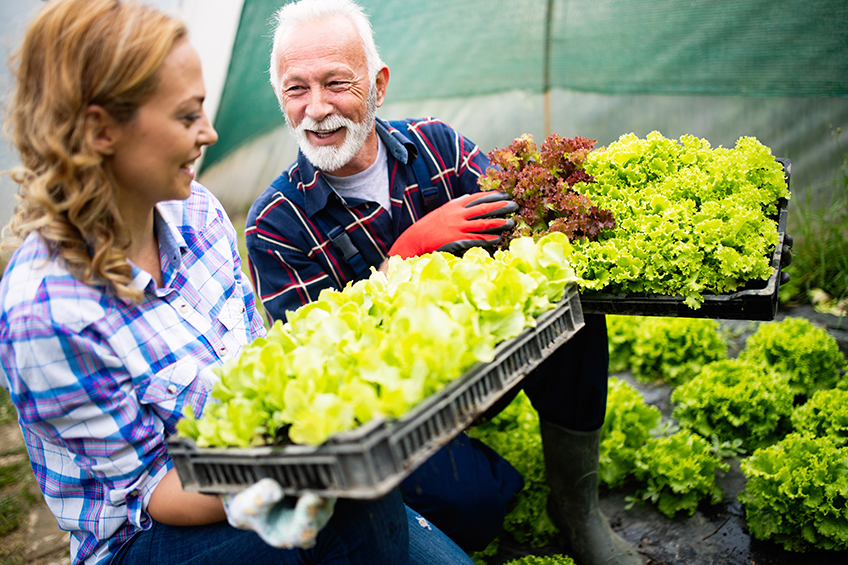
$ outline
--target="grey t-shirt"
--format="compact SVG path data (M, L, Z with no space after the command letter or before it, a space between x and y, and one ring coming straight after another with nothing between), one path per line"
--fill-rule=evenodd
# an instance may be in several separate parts
M324 173L325 177L329 183L344 200L347 196L378 203L391 214L388 173L387 172L387 155L385 146L378 136L378 154L373 164L362 172L343 177L339 177Z

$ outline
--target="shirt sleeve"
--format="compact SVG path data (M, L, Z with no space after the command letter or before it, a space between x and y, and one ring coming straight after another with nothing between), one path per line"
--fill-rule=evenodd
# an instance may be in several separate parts
M218 208L218 212L224 221L227 237L232 255L234 270L234 278L236 285L240 287L245 307L249 315L248 342L265 335L265 328L259 312L257 308L255 292L250 280L245 274L240 254L238 243L238 237L236 233L235 228L223 208Z
M479 188L478 181L481 176L485 175L487 169L490 165L487 155L475 144L457 132L456 133L456 146L459 148L456 156L456 169L458 173L459 188L455 194L455 196L479 192Z
M317 259L302 249L321 250L328 242L318 242L315 226L309 226L309 221L304 212L287 200L281 198L272 204L264 208L256 215L249 215L245 234L251 278L271 324L276 320L286 321L286 313L317 299L321 291L327 288L338 288L341 284L331 276Z

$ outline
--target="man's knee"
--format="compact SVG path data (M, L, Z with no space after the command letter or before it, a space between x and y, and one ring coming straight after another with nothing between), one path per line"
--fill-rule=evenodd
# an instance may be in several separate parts
M466 551L480 550L486 547L501 531L508 504L523 487L523 478L508 462L482 443L463 434L432 457L401 484L401 489L406 503L433 523Z

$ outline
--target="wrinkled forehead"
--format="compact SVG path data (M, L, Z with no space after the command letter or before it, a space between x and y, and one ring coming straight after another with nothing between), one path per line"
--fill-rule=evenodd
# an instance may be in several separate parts
M278 45L280 74L285 73L287 68L294 66L304 66L325 65L334 63L354 68L367 67L367 59L360 37L353 23L346 17L338 15L323 19L303 22L289 30L281 37Z

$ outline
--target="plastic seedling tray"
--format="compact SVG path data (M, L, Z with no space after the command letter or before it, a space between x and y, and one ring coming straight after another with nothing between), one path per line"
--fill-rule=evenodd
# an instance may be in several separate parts
M353 430L335 435L320 446L287 445L244 448L199 448L192 440L171 436L168 441L168 448L184 488L188 490L214 494L237 492L266 477L274 478L288 495L308 491L327 496L360 499L378 498L391 490L434 453L455 437L576 333L584 324L579 296L575 287L569 287L556 308L537 317L537 326L497 346L493 362L475 365L463 375L423 401L399 420L374 420Z
M581 294L581 305L585 314L606 314L729 319L750 320L773 320L777 314L779 289L781 274L781 259L788 212L788 201L781 198L778 202L778 213L776 217L779 240L773 252L771 263L774 272L767 281L753 281L738 291L730 294L705 294L703 303L699 309L693 310L686 305L682 296L669 296L636 293L622 294L595 292L585 292ZM788 159L778 158L777 161L783 165L785 180L789 188L792 161Z

